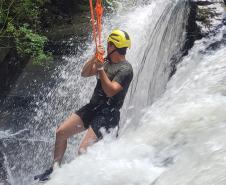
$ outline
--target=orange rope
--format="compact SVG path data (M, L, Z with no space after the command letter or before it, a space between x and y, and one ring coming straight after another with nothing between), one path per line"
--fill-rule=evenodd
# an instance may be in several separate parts
M97 0L96 3L95 11L96 15L96 20L97 26L95 23L95 18L94 11L93 7L92 0L89 0L90 6L91 18L92 22L93 36L95 42L96 48L96 58L102 62L104 62L104 53L102 53L98 52L98 46L102 45L101 44L101 39L102 23L103 9L102 4L102 0ZM98 39L97 37L98 35Z
M95 7L96 11L97 21L98 29L99 43L100 46L101 44L101 35L102 27L102 23L103 9L101 0L97 0L96 5L96 9Z
M93 37L95 41L96 47L97 47L96 32L95 21L93 7L92 0L89 0L90 6L91 17L92 23L93 33Z

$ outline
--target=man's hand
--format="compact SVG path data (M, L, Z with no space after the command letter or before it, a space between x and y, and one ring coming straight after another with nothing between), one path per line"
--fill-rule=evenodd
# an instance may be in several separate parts
M103 69L104 57L103 59L104 54L104 50L102 46L100 46L97 48L96 55L95 55L85 63L81 72L81 75L84 77L89 77L97 74L97 70L101 70Z

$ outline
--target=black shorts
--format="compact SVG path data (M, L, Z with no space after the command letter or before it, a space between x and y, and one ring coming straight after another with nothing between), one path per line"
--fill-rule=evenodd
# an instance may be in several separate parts
M109 132L109 130L118 126L120 118L120 111L112 106L108 105L96 105L89 103L77 111L76 112L76 113L82 120L84 124L84 127L87 129L91 126L97 137L100 139L103 137L101 132L101 128L104 128L106 132Z

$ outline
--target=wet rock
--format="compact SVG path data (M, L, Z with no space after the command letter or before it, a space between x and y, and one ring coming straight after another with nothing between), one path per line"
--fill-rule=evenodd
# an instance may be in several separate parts
M181 60L183 56L187 55L189 50L193 47L195 41L200 39L204 36L201 33L200 27L198 26L196 22L197 12L197 6L195 2L191 1L189 1L188 8L189 8L188 19L186 26L186 37L185 42L181 51L179 51L183 54L179 54L180 56L179 58L177 53L171 58L170 66L171 64L171 72L169 76L169 80L176 72L176 67L178 63L180 63Z
M201 6L210 5L214 3L215 2L209 1L193 1L197 3L196 4Z
M226 25L226 11L223 18L223 24Z
M182 50L183 54L183 56L187 55L189 48L190 50L193 46L195 41L207 36L211 34L216 34L223 25L224 24L226 24L226 10L224 10L224 8L222 4L223 2L222 1L200 0L190 0L189 3L190 7L190 11L187 25L186 29L187 31L186 40L184 46ZM226 0L224 0L225 3Z
M81 15L75 15L70 19L68 23L66 22L62 24L57 24L46 30L45 35L49 38L49 42L46 45L45 50L51 52L55 55L73 55L77 54L78 50L78 46L85 42L90 34L91 33L91 29L88 15L89 14L85 13ZM65 17L63 20L65 21Z
M12 82L16 80L20 74L23 68L26 64L26 60L20 60L17 55L15 50L10 50L10 51L6 56L2 62L0 64L0 94L1 96L7 94L8 91Z
M189 50L193 47L195 41L208 36L217 34L222 26L226 24L226 14L224 8L223 1L199 0L191 0L187 2L189 2L190 10L188 17L188 20L186 28L186 39L183 47L181 51L183 53L179 59L177 55L176 55L171 58L171 66L172 70L170 76L170 78L175 74L176 70L176 65L181 61L182 57L187 55ZM217 42L210 45L208 49L213 50L220 47L221 44L226 42L224 38L220 41L217 41Z
M184 53L184 55L186 55L189 49L193 47L195 41L200 39L204 36L201 34L201 30L200 28L197 24L196 22L197 18L197 11L198 7L197 7L196 3L192 2L190 2L190 11L188 17L189 15L187 26L186 28L187 32L187 38L183 49Z
M192 3L197 7L196 10L196 21L197 25L200 29L201 33L203 36L207 36L210 34L214 34L219 28L222 24L222 22L224 11L223 2L217 1L209 1L211 0L203 1L199 1L193 0Z
M2 63L3 62L5 58L8 54L10 50L9 48L0 48L0 63Z

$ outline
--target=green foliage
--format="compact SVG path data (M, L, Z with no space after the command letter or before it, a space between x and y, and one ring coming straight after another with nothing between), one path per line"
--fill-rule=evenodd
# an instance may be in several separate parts
M70 15L69 11L65 12L65 8L68 8L73 13L74 10L71 5L77 6L77 11L89 11L89 0L64 0L66 1L58 0L0 0L0 47L13 48L17 50L18 55L23 56L30 56L35 63L42 64L46 61L51 59L51 54L44 51L44 44L48 41L46 37L42 35L42 27L45 20L51 20L52 24L55 24L56 17L59 15L52 15L51 12L58 12L55 14L59 14L63 12L63 16L66 12ZM104 7L108 7L114 4L116 0L103 0ZM50 9L49 15L46 7ZM97 1L93 1L94 4Z
M33 59L34 63L41 64L46 61L51 59L51 54L44 52L44 45L47 41L47 37L40 35L41 25L40 16L42 12L42 8L44 4L48 2L48 0L22 0L18 1L12 0L0 0L0 41L4 41L6 37L7 38L11 38L12 42L12 46L6 46L9 47L16 48L17 52L20 56L29 56ZM1 47L4 47L4 42L1 42Z
M8 27L7 28L7 33L12 34L15 39L16 48L19 55L24 56L29 56L33 58L34 63L39 64L43 64L44 61L51 60L52 58L51 54L49 53L45 53L43 52L44 48L44 45L47 40L48 39L44 36L40 36L39 34L35 33L30 29L28 27L26 24L23 26L19 27L19 30L15 29L14 25L13 25L9 23Z

